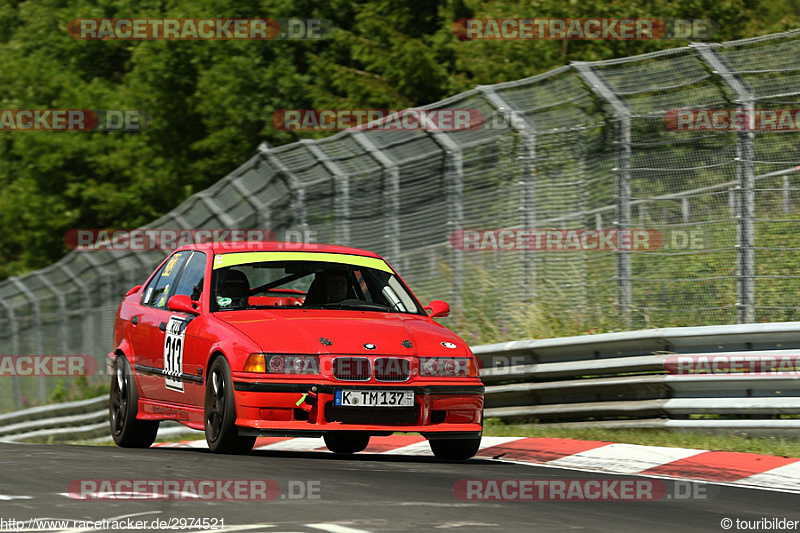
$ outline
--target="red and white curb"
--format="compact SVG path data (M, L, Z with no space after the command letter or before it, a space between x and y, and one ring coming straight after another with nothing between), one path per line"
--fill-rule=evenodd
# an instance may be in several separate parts
M573 470L707 481L729 485L785 491L800 493L800 459L747 453L675 448L553 438L495 437L483 437L480 449L476 457ZM416 435L396 435L389 437L374 437L363 454L378 454L432 456L428 443L423 437ZM267 451L328 452L321 438L266 437L257 439L254 449ZM185 448L208 448L205 440L155 444L154 447Z

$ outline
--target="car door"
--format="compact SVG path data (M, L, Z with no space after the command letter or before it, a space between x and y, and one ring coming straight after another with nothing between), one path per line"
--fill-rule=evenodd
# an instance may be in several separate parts
M154 362L154 366L163 369L163 383L154 398L174 403L202 405L204 400L203 371L209 343L202 334L204 319L192 314L169 311L166 329L162 343L161 357ZM194 302L198 302L198 309L203 309L201 301L208 258L206 254L200 251L194 251L186 260L176 282L170 287L167 300L176 295L186 295Z
M149 316L152 312L151 308L145 302L148 296L152 294L153 290L169 260L169 257L161 263L152 276L148 278L139 301L133 304L128 318L130 322L128 339L131 351L127 354L131 365L136 369L137 380L139 384L141 396L146 397L145 390L151 390L153 386L150 382L156 380L155 376L145 370L152 367L153 357L151 336L153 333L150 329L143 326L144 323L151 323L154 319Z
M165 380L163 374L163 354L167 329L172 314L167 308L167 301L171 291L177 283L183 268L192 251L181 251L173 254L145 288L141 302L141 310L136 327L137 343L135 347L138 353L136 367L143 396L152 399L163 399L164 395Z

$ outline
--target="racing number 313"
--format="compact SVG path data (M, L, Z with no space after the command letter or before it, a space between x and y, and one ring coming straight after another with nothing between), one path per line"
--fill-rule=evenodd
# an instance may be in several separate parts
M181 375L183 364L183 353L185 333L185 323L182 318L174 316L170 318L166 331L163 356L164 360L164 366L165 384L166 388L180 392L184 391L183 383L179 376Z

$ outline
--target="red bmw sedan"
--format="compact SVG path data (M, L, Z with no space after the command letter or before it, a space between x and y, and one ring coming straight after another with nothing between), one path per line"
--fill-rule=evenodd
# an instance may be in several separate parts
M373 252L338 246L251 242L185 245L164 260L143 285L132 288L123 299L116 316L113 352L108 355L111 372L110 423L113 440L122 447L147 447L153 444L160 420L175 420L191 428L204 431L210 450L222 453L245 453L252 449L257 436L322 436L328 449L339 454L365 450L371 437L388 436L395 432L417 432L426 437L436 458L459 461L476 455L481 441L484 387L478 376L478 362L464 341L432 319L449 315L449 305L436 299L424 308L389 264Z

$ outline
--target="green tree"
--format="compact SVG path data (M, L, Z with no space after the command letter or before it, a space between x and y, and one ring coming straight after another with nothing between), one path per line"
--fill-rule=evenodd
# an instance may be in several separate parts
M524 78L573 61L607 59L685 45L686 41L459 41L453 31L453 22L461 18L518 17L597 17L712 18L720 24L719 40L743 38L800 26L800 0L677 0L621 1L579 0L434 0L421 3L415 0L301 0L201 1L43 0L36 2L0 0L0 103L0 109L136 109L146 111L153 121L144 132L0 132L0 279L45 266L68 252L61 240L70 228L135 227L153 220L195 192L208 187L249 158L262 140L278 145L328 134L287 132L274 128L270 122L273 111L290 108L401 108L428 104L478 85ZM336 27L331 38L314 41L80 41L67 36L66 25L72 18L267 17L326 18Z

